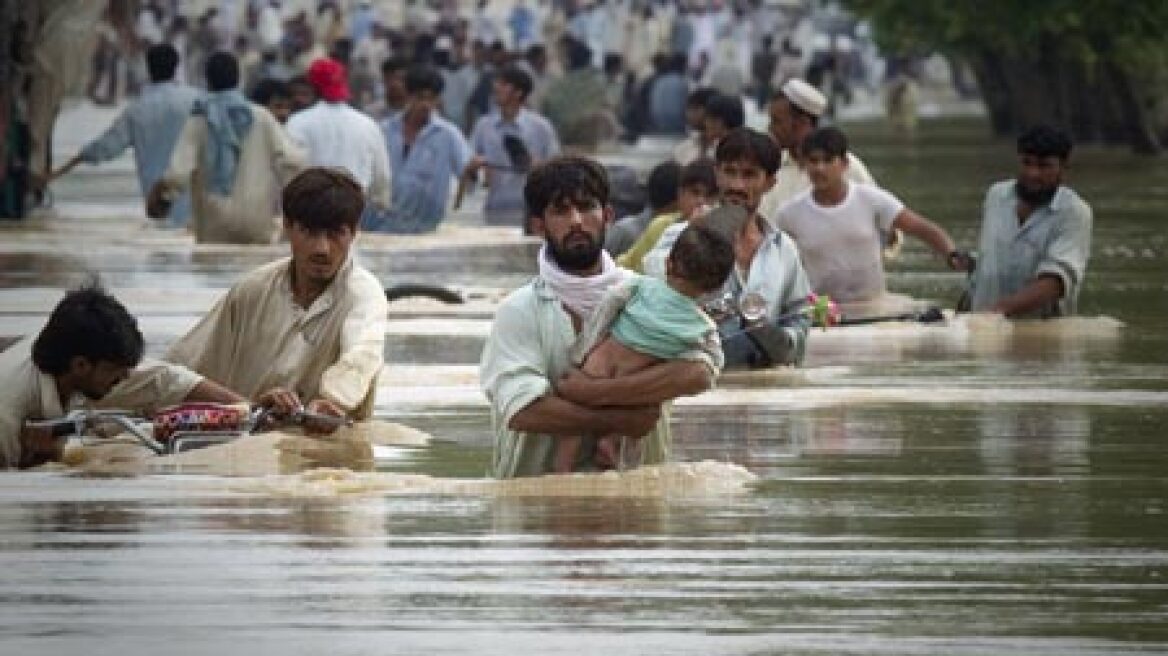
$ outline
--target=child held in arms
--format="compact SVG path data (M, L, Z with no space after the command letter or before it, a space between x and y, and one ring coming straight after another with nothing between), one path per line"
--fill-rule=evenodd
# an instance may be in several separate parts
M733 245L717 231L703 225L690 225L682 232L668 256L666 280L637 275L608 292L569 354L585 375L600 378L615 378L634 373L665 360L693 359L703 353L721 368L723 357L716 326L700 307L698 298L720 289L730 274L734 261ZM584 437L560 438L553 458L556 473L570 473L585 446ZM614 468L621 460L621 436L609 435L596 440L594 462L601 468ZM631 439L622 448L636 449Z

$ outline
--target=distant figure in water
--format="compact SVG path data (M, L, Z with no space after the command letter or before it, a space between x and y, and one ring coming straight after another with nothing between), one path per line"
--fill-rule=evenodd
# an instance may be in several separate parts
M699 306L698 298L722 287L734 264L734 251L730 241L709 227L691 224L679 236L669 255L665 280L644 276L635 276L608 291L573 348L572 359L585 375L595 378L613 378L627 375L667 360L710 358L720 371L723 359L716 323ZM583 438L562 437L556 442L555 469L556 473L570 473L580 453ZM595 460L602 468L620 466L621 436L607 435L597 439ZM635 441L629 440L627 445L635 449Z
M884 103L886 115L893 128L897 133L909 136L914 135L917 126L919 98L919 85L912 77L902 72L895 77L888 83L885 94Z
M1091 207L1074 191L1063 183L1073 144L1065 132L1046 125L1038 125L1018 137L1017 148L1020 169L1016 179L999 182L990 187L985 197L977 263L969 281L968 307L959 309L999 313L1011 318L1026 317L1048 318L1075 314L1089 258L1093 217Z

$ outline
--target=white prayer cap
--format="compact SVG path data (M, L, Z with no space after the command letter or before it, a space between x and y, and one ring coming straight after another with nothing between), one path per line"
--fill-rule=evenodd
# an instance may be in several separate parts
M823 94L817 89L808 83L800 79L792 78L783 85L781 90L784 96L794 105L808 114L817 117L821 116L826 108L827 102Z
M435 50L449 52L453 50L453 42L450 36L446 35L443 35L438 37L435 43Z

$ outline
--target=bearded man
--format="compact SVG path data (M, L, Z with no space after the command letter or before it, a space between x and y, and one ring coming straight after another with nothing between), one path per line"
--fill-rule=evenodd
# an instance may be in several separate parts
M546 240L539 256L539 273L531 282L510 294L499 306L480 364L480 382L490 403L495 442L492 471L496 478L540 475L553 472L555 447L558 439L615 434L641 437L641 464L663 463L668 457L671 442L667 417L661 404L679 396L697 394L711 387L717 372L713 363L682 360L668 361L620 378L591 379L571 367L569 350L608 289L625 280L629 272L618 267L603 248L606 227L615 214L609 203L607 177L601 164L582 157L556 157L536 167L529 175L523 193L533 229Z
M1091 207L1063 182L1072 146L1070 138L1064 132L1041 124L1028 130L1017 141L1020 169L1016 179L1003 181L991 186L985 197L977 263L969 284L969 310L999 313L1012 318L1030 317L1047 318L1074 314L1089 258L1093 217Z

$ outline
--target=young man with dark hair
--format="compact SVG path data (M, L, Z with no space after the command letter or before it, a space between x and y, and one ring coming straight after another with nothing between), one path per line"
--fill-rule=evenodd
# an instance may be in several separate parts
M408 100L408 94L405 84L405 77L408 66L404 59L396 57L385 59L381 66L381 70L383 85L384 107L381 113L381 119L386 120L399 113L405 108Z
M740 308L753 306L761 311L761 316L746 329L745 317L731 316L720 325L727 367L764 367L802 363L810 321L797 315L805 305L811 289L796 246L790 237L777 230L758 210L761 197L772 185L781 157L778 147L769 136L746 128L739 128L730 132L718 145L716 152L717 181L722 204L737 206L746 212L745 220L735 235L736 268L721 291ZM655 247L645 258L645 270L657 276L665 267L655 264L663 261L682 227L676 224L665 231Z
M219 51L208 58L205 64L208 92L194 104L165 172L155 184L147 198L147 214L160 217L180 192L190 188L193 198L193 228L198 243L270 244L275 236L274 210L281 184L302 168L304 156L272 115L264 108L248 101L238 89L239 71L235 56Z
M143 88L140 94L99 138L89 143L75 156L50 175L50 181L67 173L81 162L95 165L117 158L128 148L133 148L141 193L145 197L166 169L173 150L193 105L200 95L197 90L174 80L180 56L172 45L166 43L152 46L146 50L146 60L151 82ZM184 193L176 198L165 218L169 227L183 227L189 221L191 210L189 194Z
M645 185L648 198L648 205L642 212L618 219L606 235L605 248L613 257L618 257L628 250L656 217L667 213L676 214L681 168L676 162L671 160L659 163L651 172Z
M525 106L533 84L530 75L517 65L507 65L497 72L494 79L494 99L497 110L477 120L469 141L475 154L463 172L463 176L472 177L480 170L486 169L487 196L484 205L485 220L488 225L505 225L523 227L526 234L530 234L523 197L523 187L531 167L558 154L561 148L555 130L547 119Z
M775 226L789 235L797 244L814 292L829 296L837 302L849 304L862 315L865 311L856 305L880 302L887 294L884 270L880 250L880 235L899 231L913 236L926 244L953 270L965 267L964 258L956 249L953 241L942 228L914 211L890 193L873 185L850 183L846 178L848 143L845 135L838 129L829 127L815 130L803 142L801 149L812 187L781 206L772 219Z
M268 110L278 122L284 125L292 114L291 89L288 83L278 79L268 78L258 82L252 91L249 99Z
M0 354L0 468L30 467L59 458L63 442L48 429L25 425L27 421L62 418L76 400L129 410L156 409L184 401L238 402L240 397L186 369L153 361L143 361L144 341L136 322L123 305L96 285L69 292L52 313L36 339L26 338Z
M715 93L708 100L705 108L704 121L704 138L711 148L716 148L718 143L732 130L743 126L745 122L745 111L741 97Z
M535 229L546 240L539 256L539 273L533 281L509 295L499 307L481 359L480 380L491 407L495 444L492 472L498 479L552 473L557 440L566 437L610 435L641 436L639 459L633 465L658 463L667 459L670 441L667 420L661 416L661 403L682 395L695 394L709 388L717 371L716 363L684 360L668 361L618 379L593 380L570 368L569 352L582 326L586 324L608 290L626 279L627 272L619 268L602 248L605 226L612 219L605 168L590 159L564 156L547 161L532 172L525 187L525 198ZM594 468L587 463L579 463L582 470Z
M405 109L382 124L392 170L392 191L389 210L366 214L361 227L367 231L396 234L417 234L433 232L446 215L452 179L463 172L471 158L471 151L460 130L436 112L444 85L442 75L430 65L414 65L406 74L405 82L409 100Z
M970 282L969 296L972 310L994 312L1010 317L1049 317L1074 315L1082 286L1090 251L1093 216L1091 207L1064 182L1072 147L1071 139L1062 131L1047 125L1038 125L1024 132L1017 141L1019 172L1015 179L999 182L990 187L985 197L977 263Z
M292 255L258 268L236 283L196 327L172 346L165 358L218 380L255 401L290 412L305 404L312 412L363 419L371 415L377 376L382 366L387 308L384 290L375 276L355 262L350 251L365 203L359 184L345 170L316 167L305 169L286 186L283 193L284 227Z

